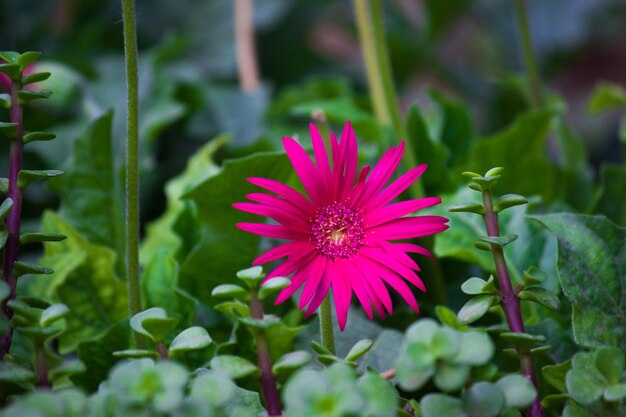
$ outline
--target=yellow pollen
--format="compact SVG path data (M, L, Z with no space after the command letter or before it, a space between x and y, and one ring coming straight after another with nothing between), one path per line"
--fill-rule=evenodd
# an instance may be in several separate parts
M348 227L346 226L336 230L332 230L331 233L331 239L335 244L339 244L343 241L344 235L343 231Z

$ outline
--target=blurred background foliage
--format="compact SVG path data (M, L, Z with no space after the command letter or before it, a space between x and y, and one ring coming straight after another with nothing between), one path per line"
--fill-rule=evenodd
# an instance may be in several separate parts
M624 162L626 128L620 127L626 96L619 86L626 83L626 4L618 0L528 0L528 16L545 94L545 106L533 109L523 73L523 61L513 2L501 0L396 0L384 2L384 19L397 93L406 123L405 139L414 145L417 160L431 165L423 181L427 194L444 196L441 211L451 218L451 229L435 241L435 253L441 257L451 309L457 310L465 299L458 288L463 278L494 269L490 257L472 247L483 226L477 217L447 214L447 205L472 198L462 187L461 171L471 169L480 172L498 165L507 168L496 192L530 196L531 206L512 209L502 220L506 230L521 236L508 253L513 276L519 278L526 267L537 264L550 275L544 286L556 292L556 241L537 223L526 220L527 209L535 213L567 211L606 215L619 225L626 226L626 169ZM142 250L145 307L157 305L164 293L172 295L171 313L189 325L191 295L205 305L198 307L198 323L211 328L214 339L228 340L224 349L246 350L237 338L248 337L210 309L210 288L229 281L257 255L260 239L234 229L234 223L246 217L229 206L254 188L245 182L247 176L264 176L287 181L291 171L281 149L280 136L294 135L306 140L312 112L321 108L335 132L350 118L361 142L363 162L369 162L397 139L389 126L381 125L372 114L351 1L320 1L258 0L253 7L261 84L243 92L237 76L232 0L137 1L140 60L141 211L144 239ZM26 130L49 130L60 138L51 144L29 146L25 163L31 169L63 167L67 174L46 187L35 185L26 192L24 229L38 229L74 236L63 249L46 248L42 263L58 270L45 285L25 277L22 285L29 294L66 303L75 314L61 350L85 349L94 336L107 341L116 330L115 322L125 314L125 305L111 305L111 293L124 297L119 253L123 253L121 203L125 94L120 3L102 0L5 0L0 3L0 37L3 50L43 50L45 59L37 65L54 73L45 84L55 95L26 113ZM378 341L368 359L383 369L391 359L385 351L399 335L353 313L347 331L339 340L340 351L365 334ZM572 356L570 320L530 309L534 330L549 337L556 360ZM291 343L302 317L281 305L287 325L281 335ZM402 306L386 326L402 329L416 318ZM0 172L8 171L8 154L1 153ZM48 213L40 221L43 210L59 207L59 216ZM76 298L79 292L96 294L88 300ZM434 302L426 296L426 311L431 313ZM308 327L301 333L310 339L315 327ZM258 151L270 152L261 156L247 156ZM39 257L36 247L26 256ZM67 290L81 283L81 291Z

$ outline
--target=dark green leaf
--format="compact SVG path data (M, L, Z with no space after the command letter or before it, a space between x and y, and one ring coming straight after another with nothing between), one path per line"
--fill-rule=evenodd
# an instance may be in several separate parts
M523 272L523 282L525 286L541 284L547 280L547 275L542 271L534 266L532 266Z
M610 165L606 164L601 167L600 182L598 190L591 205L593 213L603 214L621 226L626 226L626 199L623 198L623 194L626 187L626 165Z
M13 51L0 51L0 59L4 60L6 63L13 64L17 64L17 61L20 56L21 55L17 52Z
M530 287L520 292L518 296L521 300L525 300L535 302L551 310L556 311L560 310L560 301L557 295L556 295L550 291L540 287Z
M68 237L62 234L52 233L25 233L20 235L20 244L26 244L44 242L57 242L65 240Z
M494 212L498 213L508 208L513 207L519 205L527 204L528 200L523 196L515 194L507 194L498 198L494 207Z
M36 141L47 141L52 140L56 138L56 135L52 133L46 132L29 132L24 135L23 140L25 144Z
M468 108L459 102L443 96L432 89L430 95L439 107L442 116L441 141L450 151L448 163L449 166L458 166L464 163L470 152L475 136L472 120Z
M0 222L4 222L10 211L13 206L13 200L10 198L6 198L0 205Z
M38 180L47 179L58 176L63 174L63 171L57 170L20 170L18 177L18 185L22 190L32 183Z
M497 237L491 236L483 236L480 238L483 242L498 246L503 247L511 243L516 240L519 236L512 234L508 234L506 235Z
M471 386L463 395L463 408L470 416L493 417L498 416L502 410L506 406L505 397L499 388L493 384L486 382L480 382Z
M45 266L30 264L20 261L16 261L13 266L13 274L17 277L27 274L51 274L54 272L53 269L45 267Z
M463 403L458 399L447 395L439 394L428 394L421 400L420 404L423 417L466 417L467 415L463 410Z
M500 390L504 394L506 407L508 408L523 409L527 408L534 400L537 396L537 392L535 388L528 378L524 376L516 374L510 374L499 379L495 384Z
M226 162L221 172L198 185L186 194L184 198L189 198L195 202L198 208L198 218L203 227L201 239L187 256L181 266L180 283L181 287L209 305L213 304L208 290L220 284L230 282L242 265L249 265L259 254L258 247L260 237L237 229L235 224L241 221L264 221L257 216L246 214L232 208L232 203L245 201L245 195L251 192L259 192L260 189L247 182L246 177L263 177L283 181L291 175L292 169L284 153L265 153Z
M544 378L547 382L558 390L563 393L567 392L565 384L565 377L567 373L571 368L571 360L567 360L561 364L555 365L547 365L542 368L542 374Z
M45 99L49 98L52 95L52 91L48 90L41 90L37 91L31 90L21 90L18 92L18 96L21 103L27 103L34 100Z
M37 379L37 375L32 371L28 369L23 368L12 362L7 360L2 360L4 361L0 361L0 382L12 382L16 383L23 382L33 382Z
M85 372L86 368L83 362L79 360L63 360L63 361L55 365L48 370L48 376L51 381L56 381L62 378Z
M2 122L0 122L0 132L10 139L14 139L17 138L18 123Z
M626 282L623 278L626 274L626 230L617 226L604 217L564 213L531 217L548 227L558 239L558 274L565 294L572 304L574 335L577 342L585 346L592 346L602 344L618 346L626 350Z
M595 353L595 367L602 373L609 383L614 384L620 382L620 379L625 368L625 362L624 353L621 349L614 347L608 347L604 346L599 348Z
M461 324L470 324L481 318L489 309L494 304L496 297L489 295L479 295L469 300L462 308L456 316Z
M540 335L533 335L526 333L522 333L506 332L499 335L506 340L511 342L521 349L527 351L545 342L546 338Z
M13 64L3 64L5 65L0 65L0 73L3 73L7 75L11 80L15 81L19 81L19 76L20 78L21 73L19 65Z
M49 72L37 72L24 77L23 76L22 83L24 85L26 85L47 80L50 77L51 73Z
M41 52L33 51L28 51L19 55L18 59L17 57L15 64L16 63L20 66L22 71L23 71L31 64L35 61L41 56Z
M596 86L589 101L589 111L593 114L595 114L610 110L622 108L626 108L626 92L621 85L604 82Z
M465 204L461 203L462 204L455 204L448 207L449 212L466 212L478 214L483 215L485 211L483 206L478 203L469 203Z
M10 109L12 105L12 100L10 94L0 93L0 107L2 107L6 109Z
M445 392L453 392L458 390L465 385L470 375L470 368L469 366L454 364L443 362L437 368L434 378L435 385L441 390Z

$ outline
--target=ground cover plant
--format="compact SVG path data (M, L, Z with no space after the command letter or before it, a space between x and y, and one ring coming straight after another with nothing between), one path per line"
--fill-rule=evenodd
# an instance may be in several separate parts
M0 416L124 416L457 417L626 416L626 97L622 40L626 9L619 1L571 2L396 1L185 0L178 2L15 1L0 5L0 134L3 138L0 219L3 279L0 283Z

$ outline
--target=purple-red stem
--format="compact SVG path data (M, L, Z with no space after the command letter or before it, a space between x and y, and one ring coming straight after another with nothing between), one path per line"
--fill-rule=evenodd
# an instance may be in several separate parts
M279 395L276 384L276 380L272 372L272 368L268 342L265 332L261 329L257 329L254 333L256 344L259 368L261 369L261 382L263 394L269 417L282 415ZM251 299L249 303L252 318L258 320L263 320L264 315L262 302L258 299L258 291L254 290L251 293Z
M13 205L7 217L7 228L9 233L5 248L5 253L3 271L4 278L10 288L10 295L7 301L15 298L16 283L16 279L13 275L13 266L18 257L22 198L22 191L18 186L18 178L22 165L23 143L23 110L18 98L18 93L22 88L21 82L13 81L12 86L12 103L10 113L10 121L17 124L17 134L15 138L11 139L10 148L10 157L9 180L7 197L12 199ZM0 358L9 352L12 336L12 329L10 328L6 335L2 339L0 346ZM9 321L12 317L13 313L9 307L5 304L4 311Z
M39 378L38 387L41 388L45 388L49 389L52 386L49 380L48 376L47 365L44 352L44 347L41 345L36 347L36 370Z
M169 358L168 350L163 342L159 342L156 344L156 348L157 352L161 358L161 359L168 360Z
M501 304L510 330L515 333L525 333L525 329L521 313L519 298L513 289L504 255L503 249L500 245L491 244L491 252L494 259L501 295ZM485 212L483 218L487 231L489 237L500 237L498 218L498 214L494 212L491 193L487 190L482 193ZM538 385L532 361L530 354L517 348L518 355L520 359L522 373L529 379L536 389L538 394ZM529 417L543 417L544 413L540 402L539 393L531 405L528 411Z

